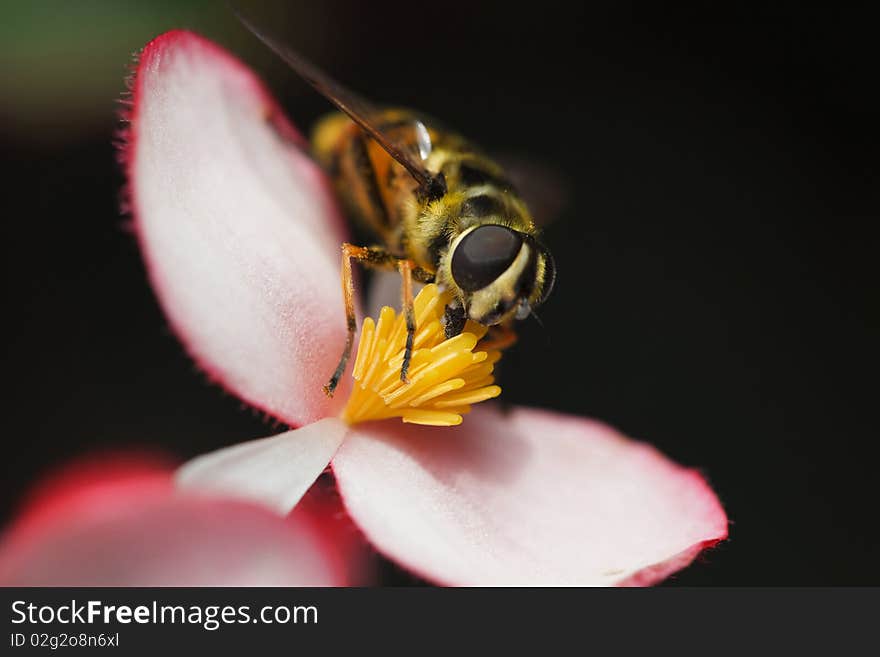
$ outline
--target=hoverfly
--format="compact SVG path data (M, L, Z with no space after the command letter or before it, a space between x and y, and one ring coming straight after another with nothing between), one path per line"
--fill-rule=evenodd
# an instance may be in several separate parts
M319 120L312 137L313 154L331 178L346 209L381 241L382 245L364 246L342 243L342 282L347 323L347 340L338 365L323 390L331 397L350 359L356 327L350 262L356 261L373 268L398 270L402 278L402 299L408 335L399 378L406 383L416 328L413 309L412 281L436 283L454 293L444 312L444 329L447 339L461 333L468 319L489 327L480 349L504 349L517 340L511 323L524 319L548 297L555 280L555 264L528 209L502 167L460 135L442 128L416 111L375 107L330 78L307 60L236 12L242 23L340 111Z

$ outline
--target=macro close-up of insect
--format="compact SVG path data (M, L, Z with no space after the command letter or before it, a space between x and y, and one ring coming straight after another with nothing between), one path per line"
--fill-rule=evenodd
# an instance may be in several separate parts
M285 0L51 3L10 3L0 25L4 82L0 136L10 160L6 268L5 374L15 384L8 401L6 470L0 480L0 587L110 586L243 588L244 604L256 604L255 586L279 588L285 604L314 603L334 633L343 622L331 605L331 587L428 586L568 588L667 586L854 586L878 583L876 527L871 522L874 386L862 382L876 338L873 246L853 220L876 215L876 155L867 136L879 110L866 82L875 69L869 21L848 13L764 10L737 17L725 6L698 16L591 3L422 5L396 0ZM476 609L434 609L433 594L397 613L369 604L361 616L411 646L387 620L476 618L503 607L466 594ZM572 602L501 599L579 630L585 592ZM240 623L252 643L288 626L267 621ZM692 612L662 624L706 626ZM626 604L614 614L641 626Z
M468 319L491 328L480 344L481 349L503 349L516 341L512 321L526 319L548 296L554 284L555 270L552 255L540 239L534 218L503 168L463 137L438 126L417 112L395 108L377 108L344 88L289 47L241 16L242 23L281 57L295 71L341 111L322 120L313 131L313 153L328 172L349 213L366 226L383 242L381 246L342 245L342 279L348 334L340 363L323 390L332 396L350 358L356 327L351 266L352 261L374 268L398 270L402 278L402 303L406 319L407 341L399 377L406 383L415 331L412 282L434 283L453 291L454 299L443 311L446 338L458 336Z

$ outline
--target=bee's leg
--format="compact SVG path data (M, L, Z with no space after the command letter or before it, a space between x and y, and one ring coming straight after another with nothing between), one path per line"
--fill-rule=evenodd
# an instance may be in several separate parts
M341 275L347 325L346 343L338 365L329 381L323 388L326 395L332 396L344 372L352 351L356 326L356 319L354 309L354 293L351 266L352 259L372 268L383 269L390 269L397 266L403 277L403 303L407 324L407 348L401 373L401 379L405 381L405 376L410 362L415 328L414 314L412 304L412 278L425 282L430 282L434 279L432 274L415 265L412 261L401 258L390 253L381 247L360 247L345 242L342 246L342 270Z
M412 275L414 264L411 260L405 259L400 259L397 264L402 278L402 306L405 318L407 333L405 348L400 374L400 381L407 383L407 373L411 362L414 336L416 328L413 304L412 281Z
M515 344L518 338L517 334L510 326L502 325L496 325L490 327L488 332L478 344L478 348L485 351L490 350L504 350Z
M416 325L414 313L412 283L413 279L425 284L434 282L434 274L416 265L411 259L397 259L397 266L402 278L402 289L401 293L403 310L406 324L407 334L404 353L399 380L408 384L407 374L411 362Z
M467 318L463 307L458 300L454 300L444 308L444 331L446 340L452 338L461 333L465 325Z
M356 328L356 319L354 307L354 294L351 265L353 259L373 267L382 268L390 268L399 259L379 247L359 247L345 242L342 246L342 260L341 275L347 325L347 334L344 350L337 367L327 384L322 387L327 396L332 396L344 372L351 354Z

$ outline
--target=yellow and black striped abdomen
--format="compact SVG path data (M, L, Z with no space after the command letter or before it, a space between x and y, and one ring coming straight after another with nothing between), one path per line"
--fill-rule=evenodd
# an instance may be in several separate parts
M312 142L315 155L331 176L338 194L351 214L379 237L389 249L402 255L402 227L405 215L415 209L417 184L402 166L345 115L334 113L321 120L314 129ZM414 152L419 152L413 127L414 118L410 113L397 110L388 110L375 120L377 128Z
M333 179L337 193L353 217L375 233L387 249L399 256L410 258L426 271L435 272L451 241L466 228L478 223L496 223L527 232L534 232L534 226L525 206L513 190L500 166L475 149L468 141L453 132L424 127L428 142L415 126L428 124L413 113L402 110L388 110L375 120L377 128L414 153L419 153L429 171L444 174L448 192L440 198L430 200L419 197L417 183L404 168L345 115L333 114L320 121L313 134L313 147L317 158Z

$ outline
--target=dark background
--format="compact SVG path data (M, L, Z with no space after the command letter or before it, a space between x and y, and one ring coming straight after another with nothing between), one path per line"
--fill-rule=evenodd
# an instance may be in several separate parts
M309 3L258 7L295 45L341 80L373 99L421 108L492 149L519 153L562 171L572 189L566 210L546 235L559 263L558 287L541 314L545 329L529 322L519 345L505 360L505 400L600 418L705 472L732 518L731 539L672 580L672 584L763 585L879 584L876 470L877 322L876 246L867 231L878 218L877 58L868 15L856 11L716 10L710 15L610 9L601 5L557 8L547 2L499 4L441 3ZM231 398L204 383L167 329L116 201L123 181L113 156L114 108L130 54L165 29L188 26L227 46L265 77L302 129L329 107L242 30L222 6L206 2L45 2L4 9L2 32L4 192L4 470L0 485L0 513L6 522L25 487L50 467L92 450L138 445L186 456L275 431ZM383 570L387 582L415 582L386 563Z

